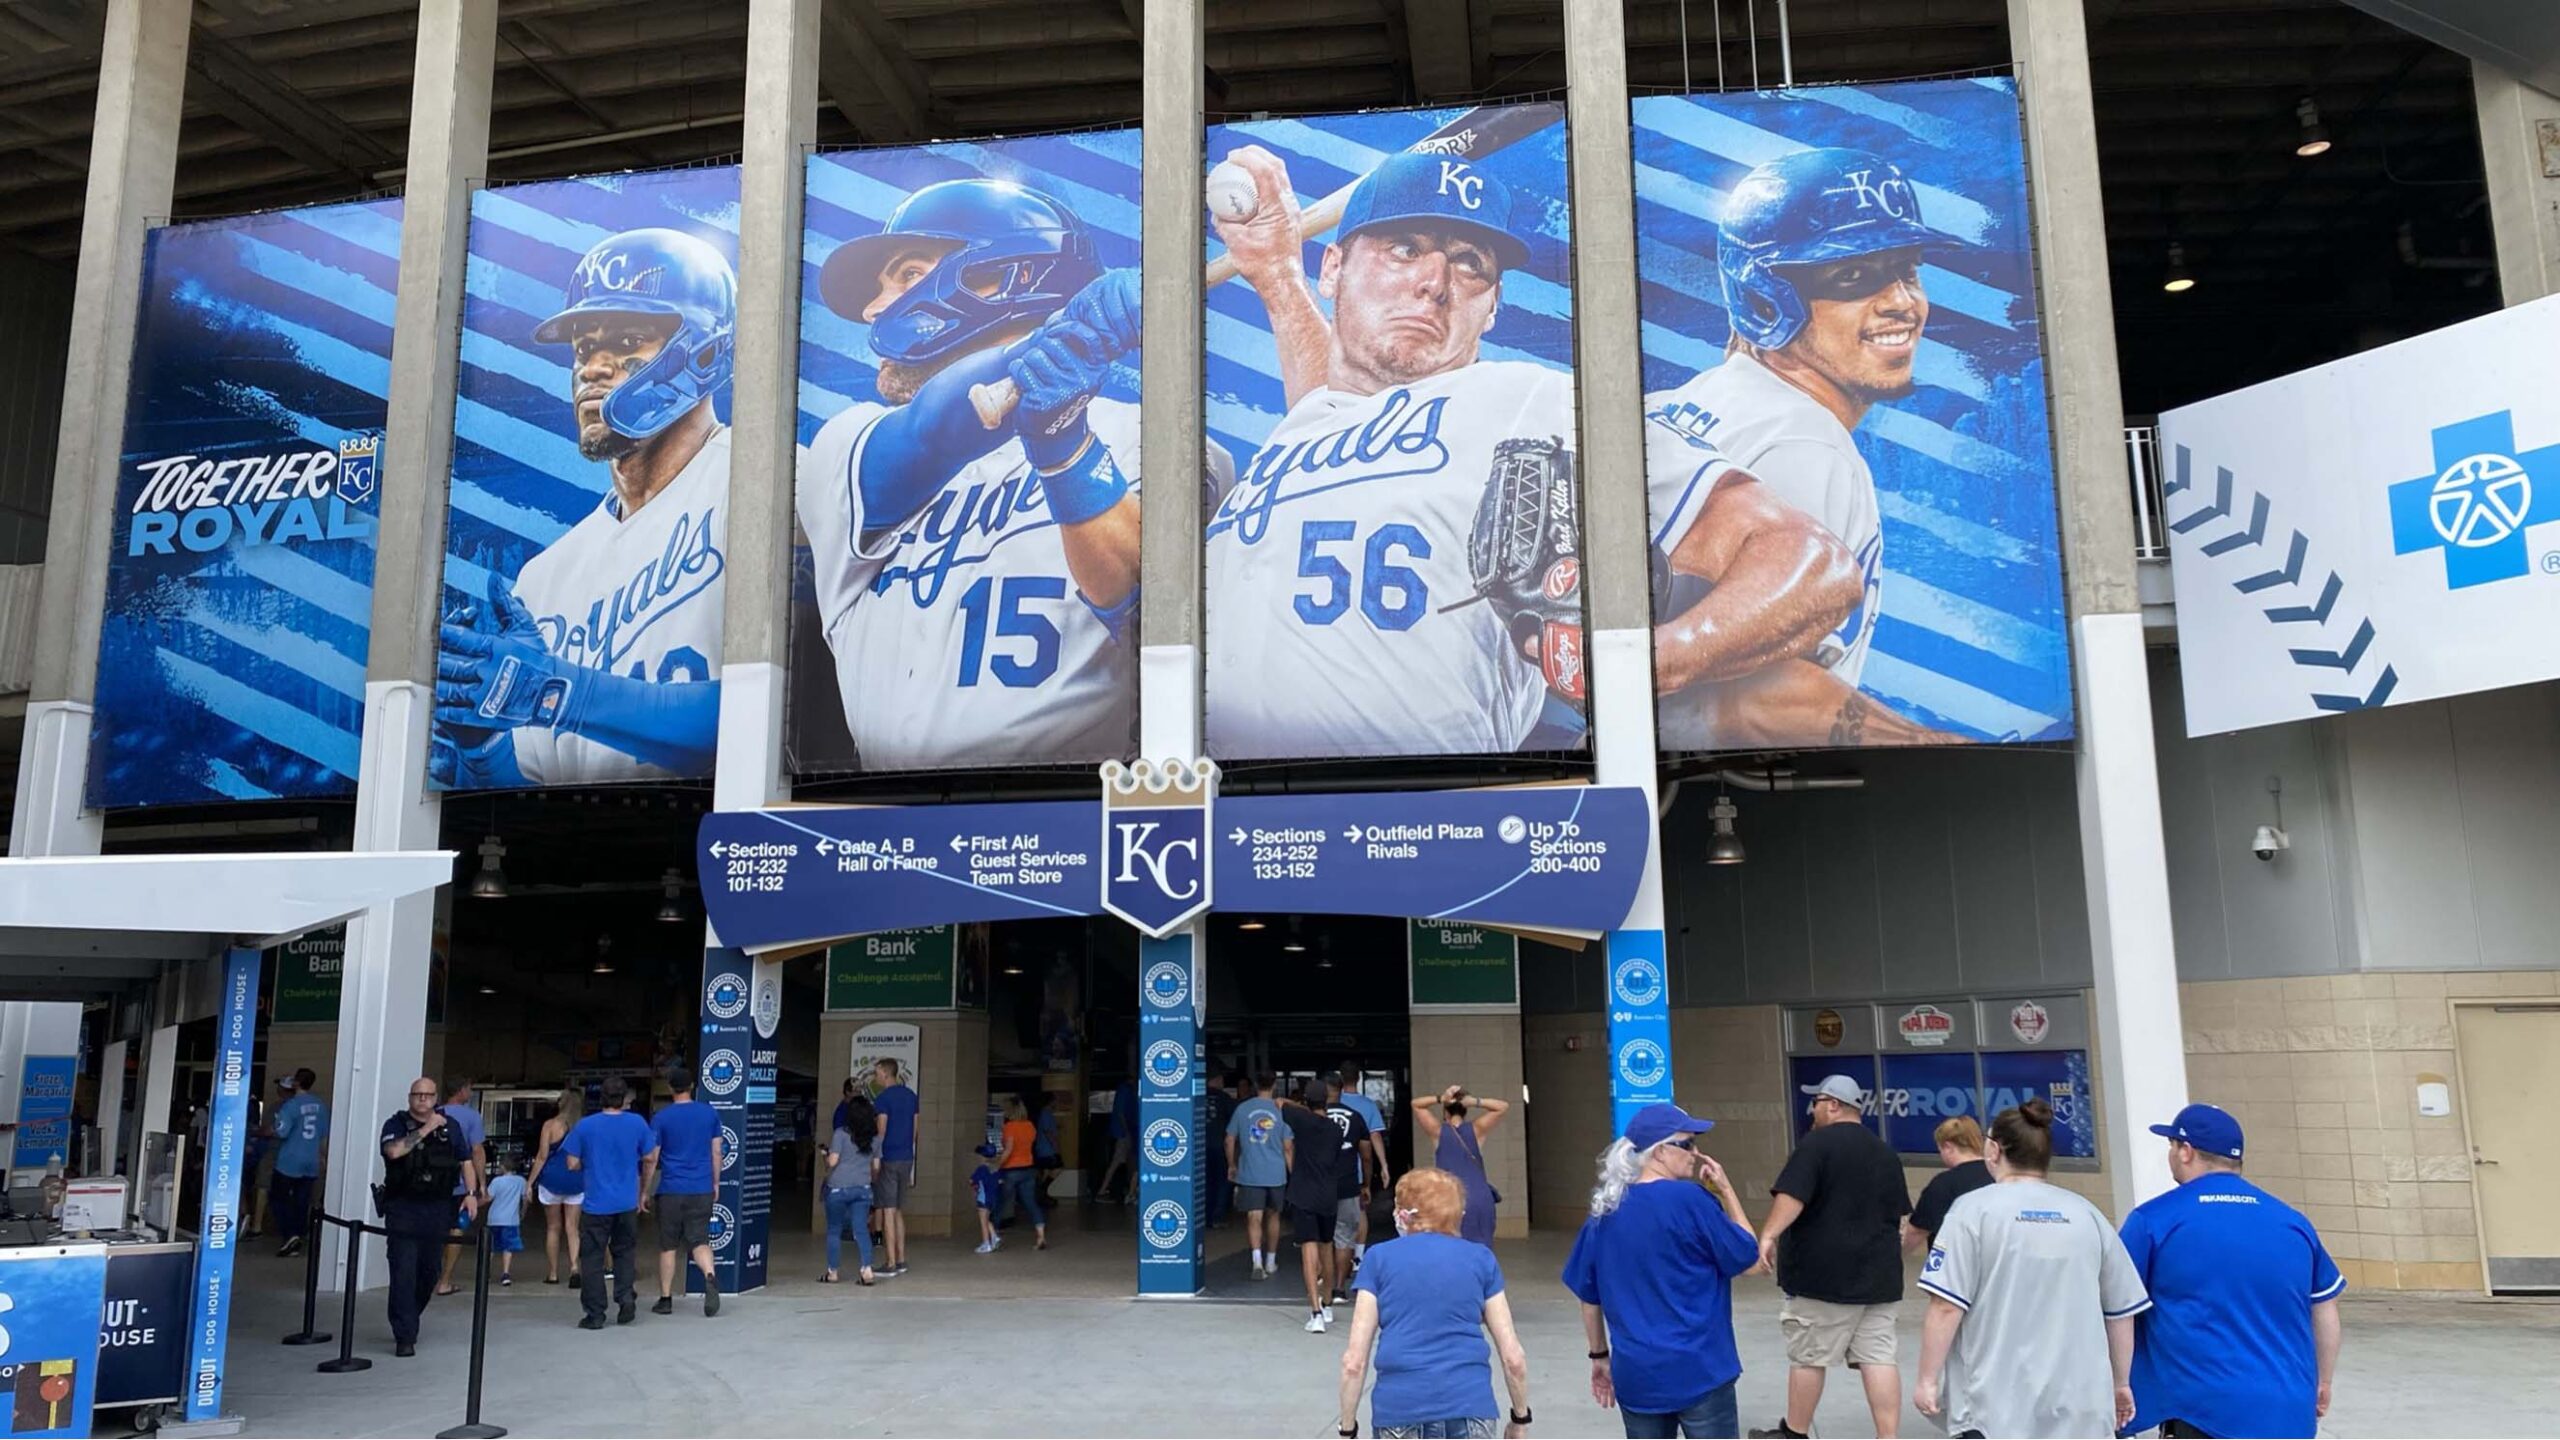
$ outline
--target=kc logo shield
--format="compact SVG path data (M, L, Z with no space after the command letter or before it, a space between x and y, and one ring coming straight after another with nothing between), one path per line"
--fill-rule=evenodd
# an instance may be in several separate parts
M1105 908L1154 938L1164 936L1210 907L1212 873L1207 846L1218 773L1214 764L1205 760L1141 760L1130 766L1110 761L1101 768Z
M350 504L362 504L373 496L377 484L380 436L375 434L361 434L347 437L339 441L335 488L338 497Z

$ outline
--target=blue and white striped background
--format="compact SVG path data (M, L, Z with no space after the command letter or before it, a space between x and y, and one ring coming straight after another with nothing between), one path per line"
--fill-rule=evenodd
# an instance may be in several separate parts
M1515 195L1515 230L1532 254L1529 270L1504 275L1501 312L1480 353L1487 360L1528 360L1561 370L1572 369L1572 317L1570 288L1570 209L1562 106L1543 102L1554 122L1480 162L1478 168L1501 179ZM1259 145L1283 159L1302 205L1311 205L1466 111L1450 107L1244 122L1210 127L1205 154L1211 166L1245 144ZM1265 308L1240 277L1208 292L1206 326L1206 421L1211 437L1231 450L1240 471L1285 412L1276 349ZM1326 237L1309 239L1305 267L1311 279L1319 273ZM1221 250L1212 229L1207 240L1212 259Z
M356 782L375 544L366 536L127 557L139 462L183 453L244 458L383 430L400 232L400 202L389 199L166 227L148 235L105 609L88 801L100 807L350 795Z
M560 305L576 262L596 243L624 230L655 226L693 233L736 262L740 170L723 166L600 175L485 189L473 195L457 397L443 604L482 603L493 571L513 581L522 565L599 505L610 483L609 468L578 452L567 348L534 343L533 330ZM730 397L725 391L715 397L716 412L726 424Z
M1854 435L1874 474L1884 530L1883 604L1862 688L1920 720L1982 737L2067 738L2073 714L2044 378L2017 96L2012 79L1986 77L1772 93L1644 97L1633 103L1645 387L1669 388L1720 361L1729 332L1715 261L1716 222L1730 187L1754 166L1806 147L1840 145L1872 150L1899 165L1918 189L1925 222L1966 242L1962 250L1935 257L1923 274L1932 307L1912 396L1874 409Z

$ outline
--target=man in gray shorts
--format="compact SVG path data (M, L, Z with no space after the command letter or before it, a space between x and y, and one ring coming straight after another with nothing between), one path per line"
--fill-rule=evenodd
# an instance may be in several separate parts
M1275 1098L1276 1077L1268 1072L1255 1076L1255 1097L1240 1103L1229 1121L1224 1140L1229 1172L1237 1184L1237 1206L1245 1213L1253 1279L1267 1279L1277 1271L1284 1192L1289 1175L1285 1150L1290 1133Z
M1330 1270L1332 1304L1347 1303L1359 1230L1367 1196L1365 1178L1357 1157L1367 1145L1372 1133L1363 1116L1344 1103L1340 1086L1318 1079L1319 1093L1330 1096L1322 1111L1341 1133L1342 1143L1336 1159L1336 1200L1333 1231L1333 1252Z
M918 1094L895 1059L880 1059L874 1065L874 1101L881 1127L879 1145L880 1167L874 1182L875 1205L882 1218L883 1264L875 1269L876 1278L893 1278L906 1272L906 1228L903 1208L916 1176Z
M717 1316L720 1300L709 1227L719 1179L725 1160L721 1123L715 1111L694 1097L695 1077L690 1069L678 1064L667 1078L674 1098L651 1118L650 1127L658 1148L654 1162L656 1227L659 1239L658 1294L652 1313L673 1314L678 1256L687 1255L703 1277L705 1316Z

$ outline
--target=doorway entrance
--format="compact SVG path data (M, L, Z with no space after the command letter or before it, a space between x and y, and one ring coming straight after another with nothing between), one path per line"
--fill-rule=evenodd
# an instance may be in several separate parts
M2555 1142L2550 1117L2560 1104L2560 1002L2454 1002L2457 1051L2486 1285L2491 1293L2560 1293L2560 1211L2549 1199L2560 1186L2560 1142Z

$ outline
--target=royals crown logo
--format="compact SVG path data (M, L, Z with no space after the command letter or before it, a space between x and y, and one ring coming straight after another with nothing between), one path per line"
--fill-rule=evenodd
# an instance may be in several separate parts
M1154 937L1161 937L1210 907L1211 867L1207 844L1218 773L1215 764L1205 759L1140 760L1129 766L1113 760L1101 767L1103 802L1104 908Z
M377 484L379 450L381 438L378 434L366 433L342 438L338 445L338 463L335 485L338 497L350 504L360 504L372 498Z

